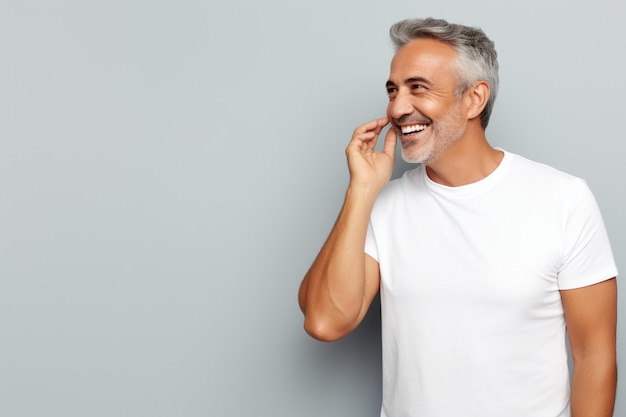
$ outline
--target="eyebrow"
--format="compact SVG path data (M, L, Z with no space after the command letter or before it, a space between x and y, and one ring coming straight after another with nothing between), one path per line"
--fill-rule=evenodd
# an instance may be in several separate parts
M408 84L415 83L417 82L426 84L431 85L431 82L425 78L421 77L417 76L419 77L413 77L409 78L404 81L404 84ZM388 80L385 85L387 87L393 87L397 85L393 82L394 81Z

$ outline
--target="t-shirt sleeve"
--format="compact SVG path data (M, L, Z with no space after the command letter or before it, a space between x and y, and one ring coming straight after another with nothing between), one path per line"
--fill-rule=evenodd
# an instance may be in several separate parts
M378 256L378 252L371 221L370 220L368 227L365 245L365 249L364 250L366 254L370 256L378 262L379 261Z
M558 276L559 289L571 289L591 285L617 276L617 270L606 229L598 206L592 193L584 180L578 179L571 185L566 201L563 218L563 233L564 237L563 260Z

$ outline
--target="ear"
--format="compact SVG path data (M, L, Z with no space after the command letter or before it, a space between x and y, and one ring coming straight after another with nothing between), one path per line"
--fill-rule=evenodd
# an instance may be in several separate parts
M488 83L483 80L479 80L473 85L468 89L467 94L468 101L467 114L468 119L472 119L478 117L482 112L486 105L490 95L490 88Z

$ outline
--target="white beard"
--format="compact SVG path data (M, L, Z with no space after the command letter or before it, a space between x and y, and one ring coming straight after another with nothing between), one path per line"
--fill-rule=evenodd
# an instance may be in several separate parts
M402 145L401 148L401 154L404 161L408 163L423 163L428 164L435 161L455 142L462 136L465 130L465 122L461 117L461 101L457 100L455 104L439 121L435 121L429 126L430 132L423 132L429 134L414 141L402 143L402 134L398 133L398 139Z

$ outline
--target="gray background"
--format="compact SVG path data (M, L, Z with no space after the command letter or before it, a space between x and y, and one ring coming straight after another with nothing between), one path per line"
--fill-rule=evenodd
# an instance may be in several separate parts
M385 82L392 50L386 33L390 24L406 17L433 16L482 27L497 44L501 67L501 90L488 133L491 143L587 179L603 211L619 267L624 267L626 243L623 125L626 90L624 6L613 0L588 2L544 1L315 1L86 1L2 0L0 10L0 416L378 416L380 400L380 344L376 303L360 328L341 341L328 345L306 337L295 296L300 282L335 220L348 179L343 151L355 126L385 114ZM625 384L619 387L616 415L626 415ZM619 332L619 360L625 362L623 312ZM397 174L408 167L399 163Z

